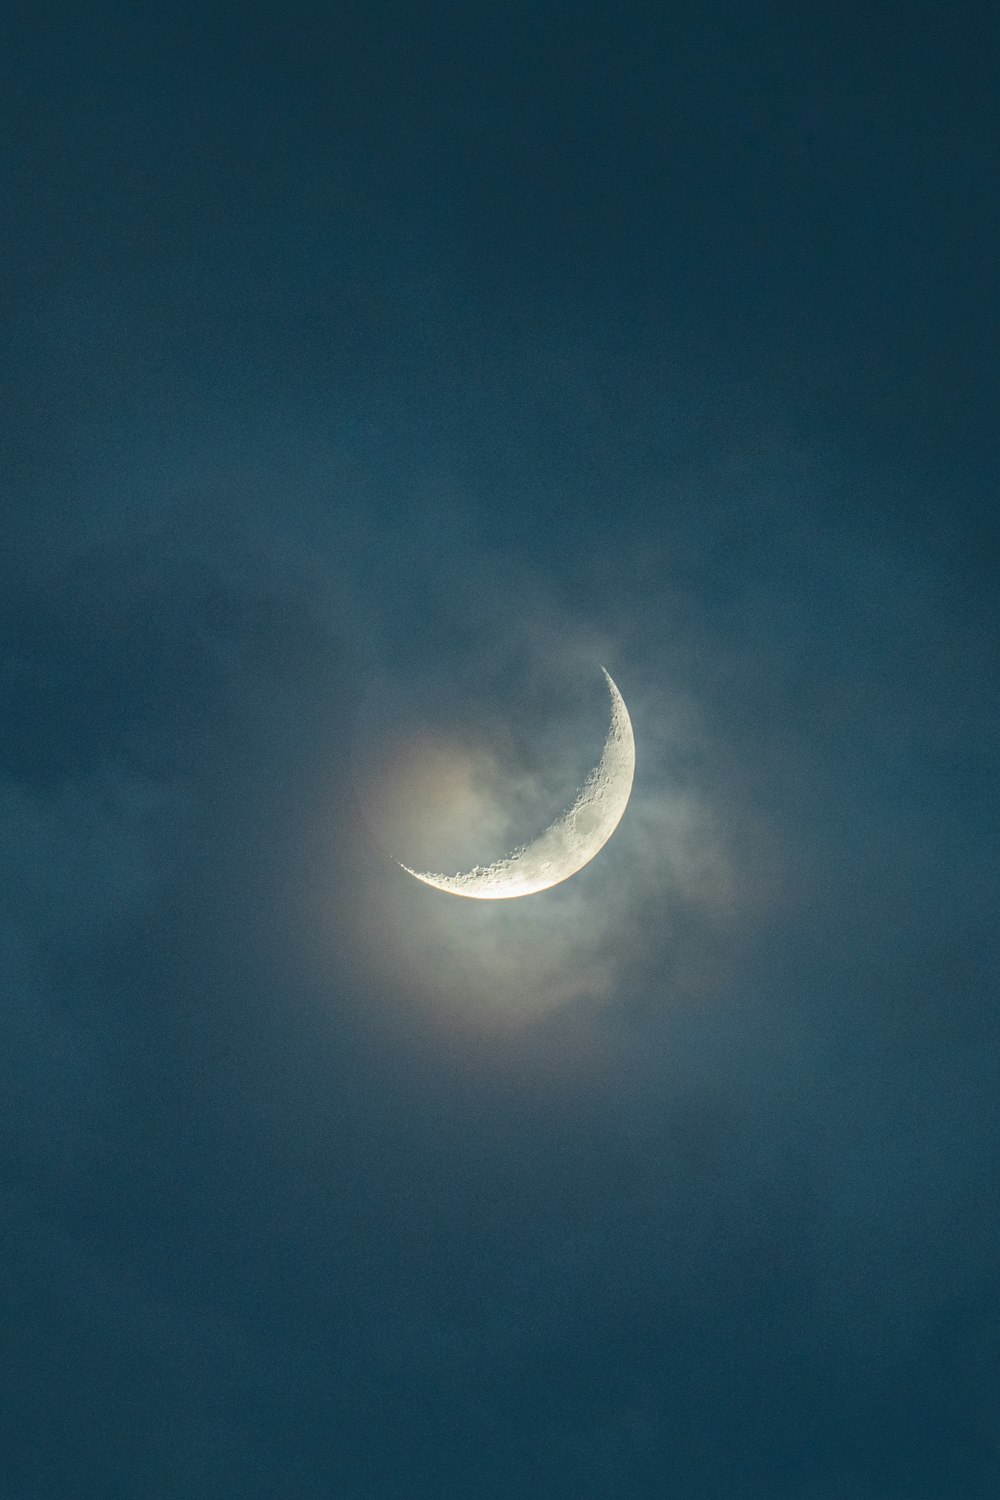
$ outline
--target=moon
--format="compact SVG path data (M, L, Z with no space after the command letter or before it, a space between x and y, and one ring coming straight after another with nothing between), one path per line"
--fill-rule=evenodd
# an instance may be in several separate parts
M624 700L609 673L602 667L611 697L612 720L600 760L588 776L573 805L531 843L486 866L451 875L415 870L397 861L406 872L427 885L449 894L480 900L504 900L530 895L560 884L588 864L606 844L621 821L630 797L635 771L635 745L632 725Z

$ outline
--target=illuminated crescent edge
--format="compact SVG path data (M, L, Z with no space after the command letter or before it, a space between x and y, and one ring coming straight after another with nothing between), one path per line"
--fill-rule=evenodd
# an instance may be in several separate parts
M448 893L481 900L509 899L540 892L564 881L588 864L608 841L621 820L630 797L635 771L635 743L631 721L623 698L607 670L601 666L612 700L612 720L602 754L571 807L535 840L487 866L477 866L466 872L450 875L417 871L397 861L406 872L429 886ZM598 814L592 828L580 830L582 815L595 808Z

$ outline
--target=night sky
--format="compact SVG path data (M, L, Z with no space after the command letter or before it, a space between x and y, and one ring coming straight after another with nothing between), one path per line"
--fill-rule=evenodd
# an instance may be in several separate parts
M3 546L0 550L0 1497L18 1500L991 1500L1000 1495L1000 1071L997 529L1000 186L1000 17L987 3L646 3L50 5L13 0L0 23ZM633 800L608 848L567 884L518 902L469 902L421 886L394 863L381 798L386 724L472 722L572 794L599 752L608 706L597 663L608 665L631 711L639 757Z

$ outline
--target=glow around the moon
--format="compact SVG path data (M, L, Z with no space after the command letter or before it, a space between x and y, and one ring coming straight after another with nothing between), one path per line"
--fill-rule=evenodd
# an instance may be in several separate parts
M602 754L572 806L534 841L487 866L477 866L465 872L449 875L415 870L397 861L406 872L428 885L451 894L482 900L510 899L540 892L564 881L589 863L613 835L629 801L635 770L635 743L630 717L619 690L607 671L602 667L611 695L612 720Z

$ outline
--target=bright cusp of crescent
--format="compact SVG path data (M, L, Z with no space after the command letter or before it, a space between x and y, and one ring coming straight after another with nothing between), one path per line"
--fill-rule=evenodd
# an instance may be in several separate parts
M589 863L608 841L621 820L630 797L635 769L635 742L629 714L617 686L603 667L613 706L611 724L601 757L572 806L534 841L487 866L477 866L467 872L450 875L418 871L401 866L420 881L448 893L480 900L508 899L537 893L564 881Z

